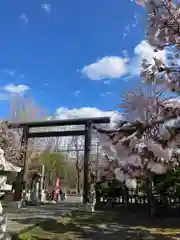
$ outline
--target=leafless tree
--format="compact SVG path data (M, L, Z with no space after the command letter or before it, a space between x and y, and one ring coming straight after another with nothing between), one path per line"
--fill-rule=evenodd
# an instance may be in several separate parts
M76 184L77 188L77 192L79 195L81 188L81 180L80 182L82 167L83 169L82 158L81 149L83 149L84 142L83 139L77 136L73 136L72 139L72 145L73 145L75 149L76 161L75 159L76 163L76 168L77 182Z
M13 96L10 102L10 117L9 115L10 120L16 122L20 122L40 120L47 118L46 111L34 102L33 98L29 96L28 97L20 96ZM29 139L28 141L27 154L26 152L27 158L27 162L26 160L27 166L26 166L28 170L28 165L31 169L31 161L33 161L33 166L35 167L33 159L36 159L39 154L39 150L40 152L42 150L41 145L43 141L39 139ZM19 138L17 143L20 147L20 140L22 136L22 129L16 129L17 136L19 136Z

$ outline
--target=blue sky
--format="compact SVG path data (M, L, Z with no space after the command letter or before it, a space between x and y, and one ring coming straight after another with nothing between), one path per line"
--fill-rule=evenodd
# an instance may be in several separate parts
M0 11L0 29L1 33L0 44L0 78L1 84L0 97L1 117L8 117L9 109L9 96L16 94L31 94L38 105L48 110L51 115L55 113L61 117L66 115L66 112L80 115L84 110L84 115L97 115L110 110L116 109L119 102L122 97L124 90L135 88L139 81L139 64L143 55L151 58L153 53L151 47L143 40L145 39L143 25L143 10L132 1L128 0L78 0L74 1L70 0L49 0L45 1L33 0L2 0Z

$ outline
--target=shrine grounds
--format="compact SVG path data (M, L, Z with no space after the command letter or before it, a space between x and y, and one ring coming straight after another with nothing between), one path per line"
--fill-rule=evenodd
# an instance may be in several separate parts
M39 219L39 223L37 223L33 226L21 232L15 239L28 240L32 239L33 240L59 240L57 239L65 240L88 239L86 240L109 239L118 239L123 240L127 239L134 240L148 239L161 240L176 240L180 239L180 223L178 218L151 218L146 215L139 213L132 213L126 211L122 209L109 210L97 211L93 213L87 213L82 211L74 210L73 212L65 214L65 216L53 216L47 219Z

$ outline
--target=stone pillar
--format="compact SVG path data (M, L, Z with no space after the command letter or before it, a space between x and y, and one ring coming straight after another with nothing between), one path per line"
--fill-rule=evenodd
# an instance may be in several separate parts
M1 202L0 203L0 239L5 240L11 240L11 237L7 231L7 218L3 212L3 210Z

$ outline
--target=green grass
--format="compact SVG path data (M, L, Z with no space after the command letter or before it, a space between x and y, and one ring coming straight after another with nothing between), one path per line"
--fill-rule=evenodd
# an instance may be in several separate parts
M172 240L170 239L179 240L180 238L180 225L178 220L171 219L165 220L155 220L153 221L148 218L134 214L127 214L123 212L103 211L99 212L92 213L78 212L74 212L66 216L47 220L19 235L19 239L24 240L59 240L57 239L66 240L89 239L97 240L103 239L105 240L114 239L125 240L123 239L135 240L148 239L163 240Z

